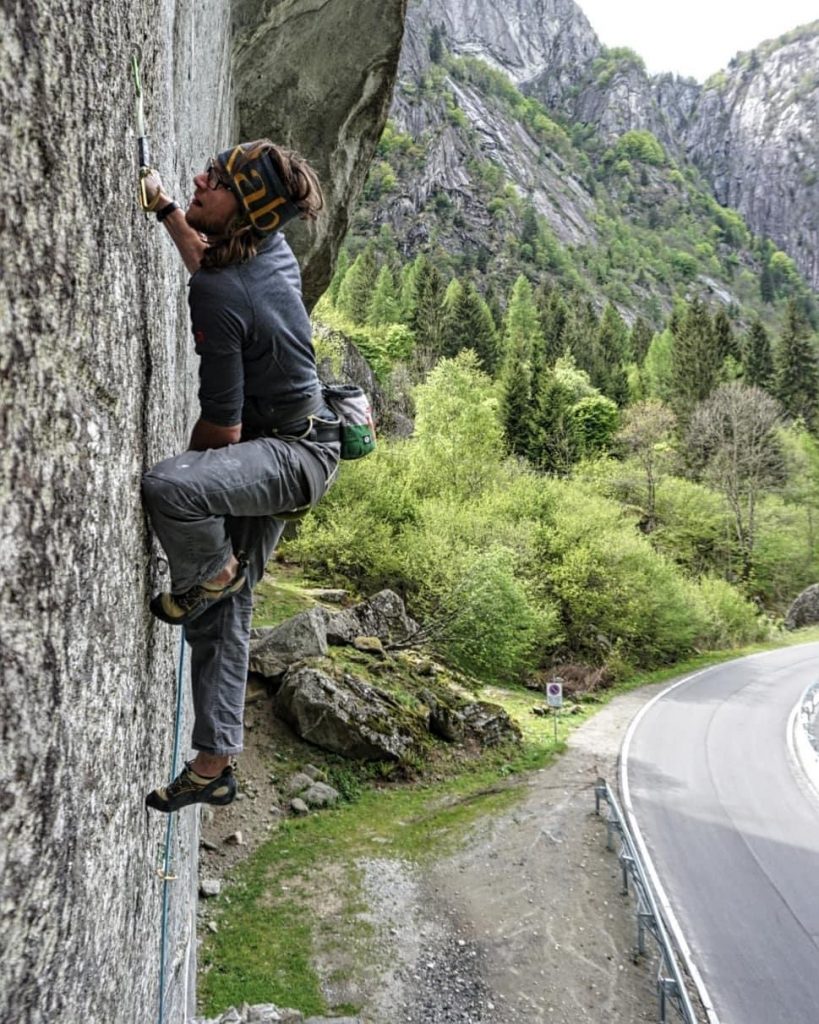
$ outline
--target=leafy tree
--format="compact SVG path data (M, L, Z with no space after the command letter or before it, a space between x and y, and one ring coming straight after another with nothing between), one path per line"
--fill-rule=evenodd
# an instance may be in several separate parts
M784 325L776 355L774 390L788 416L794 419L801 417L809 428L814 427L819 399L819 371L816 353L811 341L808 327L795 300L791 299L788 303Z
M744 379L747 384L769 390L774 376L774 369L770 341L767 333L760 320L756 319L752 325L746 337L742 357L744 368Z
M372 244L368 244L355 260L344 277L338 292L337 306L340 311L356 324L364 324L367 319L368 309L377 276L377 268Z
M642 369L643 388L646 395L651 398L655 398L663 402L670 402L673 391L674 369L674 359L673 355L674 337L672 330L668 329L660 333L654 335L645 358Z
M725 498L731 512L742 563L741 578L745 581L750 579L753 568L753 557L757 534L757 508L763 491L783 482L785 475L783 454L775 433L781 414L777 401L759 389L736 382L719 386L695 411L691 419L688 439L689 447L696 460L703 464L706 478Z
M432 493L445 490L461 498L474 497L495 480L498 466L505 450L492 382L479 368L475 354L465 350L453 359L442 359L415 392L416 413L415 434L417 445L413 455L413 480L419 489Z
M672 389L671 404L681 423L687 423L695 406L710 394L717 382L722 361L719 357L714 337L713 325L707 307L699 297L690 302L683 318L673 335L672 358Z
M580 452L583 457L592 458L610 450L619 424L620 416L617 404L605 395L593 395L582 399L569 408L569 418L572 432L577 439Z
M370 326L378 326L398 322L400 318L400 305L396 291L393 275L389 267L385 264L379 272L368 308L367 321Z
M658 399L650 399L631 406L625 413L625 421L617 437L637 459L642 468L646 486L646 496L644 513L639 526L646 533L651 533L656 527L656 499L657 487L670 450L670 438L676 422L673 412Z

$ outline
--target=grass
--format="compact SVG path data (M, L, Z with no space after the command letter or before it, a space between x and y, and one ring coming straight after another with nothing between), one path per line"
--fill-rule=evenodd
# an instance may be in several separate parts
M317 601L305 591L320 585L307 579L298 567L287 563L277 563L272 574L266 574L254 590L253 626L275 626L291 617L316 605Z
M394 766L360 765L333 757L327 767L330 780L351 801L309 817L286 819L273 839L263 845L240 867L216 904L217 934L206 934L201 953L200 1011L212 1017L230 1006L270 1002L299 1009L304 1015L357 1012L353 1004L327 1005L314 964L316 954L335 950L347 966L339 972L354 975L364 965L378 962L377 938L361 916L360 863L363 857L387 857L418 861L454 850L479 818L504 811L522 794L523 773L542 767L563 751L569 733L615 696L645 685L666 681L733 658L819 639L819 626L740 650L703 653L685 662L635 676L607 690L591 694L558 718L558 739L555 745L552 718L533 715L530 709L545 702L542 694L515 687L484 687L479 696L503 705L524 731L522 745L490 750L478 761L457 760L449 747L426 774L443 778L397 786L386 783L397 774Z

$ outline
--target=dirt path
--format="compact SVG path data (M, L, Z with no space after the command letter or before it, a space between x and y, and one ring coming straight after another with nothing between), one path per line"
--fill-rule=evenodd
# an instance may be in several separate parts
M617 698L571 735L568 752L553 765L532 775L525 798L509 813L480 821L456 855L420 869L397 861L371 860L364 863L365 895L383 956L376 983L371 974L360 1015L363 1024L634 1024L656 1020L655 962L632 963L635 928L632 900L622 896L617 857L605 849L605 826L594 814L594 783L600 774L615 783L618 751L629 721L659 687L648 687Z

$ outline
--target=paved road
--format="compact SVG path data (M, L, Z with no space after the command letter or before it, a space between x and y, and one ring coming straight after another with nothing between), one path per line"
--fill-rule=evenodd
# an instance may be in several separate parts
M819 643L754 656L709 669L666 691L636 719L624 746L621 784L651 858L711 1001L714 1019L723 1024L818 1024L819 1008L819 799L792 760L787 740L788 717L806 687L819 679Z

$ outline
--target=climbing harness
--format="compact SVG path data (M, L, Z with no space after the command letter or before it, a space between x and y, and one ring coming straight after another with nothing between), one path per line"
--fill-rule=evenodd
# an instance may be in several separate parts
M132 71L136 96L136 118L137 144L139 167L139 200L141 207L146 213L152 211L158 199L158 194L153 201L149 201L147 194L146 179L153 171L150 160L149 151L149 141L145 130L143 96L140 70L141 50L139 55L135 53L132 58Z
M172 847L175 813L168 813L167 820L162 865L156 868L156 872L163 884L160 950L159 1009L158 1024L165 1024L165 994L167 963L168 929L168 919L170 900L170 883L178 877L173 873L172 862ZM178 660L175 729L170 777L172 781L176 777L180 745L185 654L185 632L183 627L181 634Z

